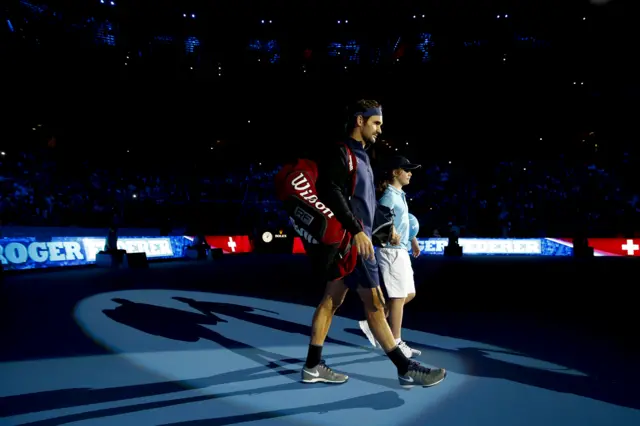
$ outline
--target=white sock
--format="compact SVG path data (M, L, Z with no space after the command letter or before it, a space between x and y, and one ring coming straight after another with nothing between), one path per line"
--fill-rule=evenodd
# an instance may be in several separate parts
M395 338L395 342L397 345L402 341L401 338L397 338L396 340Z

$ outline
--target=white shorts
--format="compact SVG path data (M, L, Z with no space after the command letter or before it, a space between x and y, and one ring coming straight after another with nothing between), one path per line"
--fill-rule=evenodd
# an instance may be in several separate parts
M376 251L376 255L381 275L389 298L406 298L408 295L416 292L415 287L414 276L409 252L403 249L381 248Z

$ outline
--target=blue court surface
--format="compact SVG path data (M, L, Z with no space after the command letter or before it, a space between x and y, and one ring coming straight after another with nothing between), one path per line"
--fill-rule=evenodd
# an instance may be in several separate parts
M431 274L435 280L420 281L415 306L408 305L404 340L423 351L419 361L449 369L446 381L432 388L401 389L397 380L395 368L384 354L370 347L358 328L352 308L358 303L353 293L334 319L324 353L328 365L351 376L346 385L303 384L298 381L307 350L311 317L323 291L307 275L304 257L250 255L216 261L151 264L149 270L110 270L92 269L12 275L6 278L0 362L0 425L287 425L418 425L565 426L640 425L640 398L636 397L637 367L620 343L566 324L521 314L481 314L482 303L455 304L463 289L438 274L439 266L416 267L416 274ZM485 262L478 265L458 265L455 269L478 268L484 272L502 266ZM519 286L529 296L532 290Z

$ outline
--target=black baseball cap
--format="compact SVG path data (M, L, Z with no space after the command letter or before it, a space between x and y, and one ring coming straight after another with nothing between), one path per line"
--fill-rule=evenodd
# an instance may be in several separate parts
M413 170L417 169L421 167L421 165L411 163L406 157L400 156L394 156L384 160L383 165L384 169L389 170L401 169L409 171L409 170Z

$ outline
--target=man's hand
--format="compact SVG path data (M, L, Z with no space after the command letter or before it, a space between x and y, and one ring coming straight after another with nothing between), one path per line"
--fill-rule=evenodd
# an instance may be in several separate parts
M368 260L372 260L375 258L375 254L373 245L371 241L365 232L361 232L356 234L354 238L354 243L357 249L359 255L361 255L364 259Z
M399 234L395 231L395 227L393 227L392 226L389 240L390 244L396 246L400 244L401 239L401 235Z
M419 257L421 253L417 238L414 237L412 241L411 242L412 249L412 253L414 257L415 258Z

